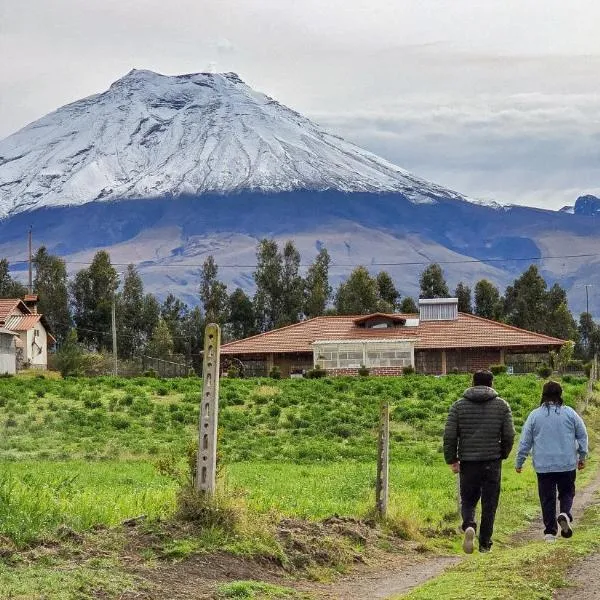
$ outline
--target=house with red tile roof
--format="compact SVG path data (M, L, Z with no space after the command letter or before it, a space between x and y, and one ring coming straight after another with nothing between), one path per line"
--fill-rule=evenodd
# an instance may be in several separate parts
M55 341L45 317L37 312L38 295L28 295L23 299L0 299L0 328L13 334L15 338L17 363L17 368L29 368L46 369L48 360L48 347L53 345Z
M370 369L371 374L398 375L408 366L423 374L444 374L452 372L471 372L498 364L509 364L516 361L519 355L538 355L540 362L548 359L549 351L558 350L566 341L472 315L458 312L458 300L454 298L419 300L419 314L388 314L380 313L356 316L322 316L244 339L224 344L221 349L223 365L233 362L243 365L249 372L267 374L273 366L279 366L284 377L304 372L318 365L333 375L356 374L362 364Z

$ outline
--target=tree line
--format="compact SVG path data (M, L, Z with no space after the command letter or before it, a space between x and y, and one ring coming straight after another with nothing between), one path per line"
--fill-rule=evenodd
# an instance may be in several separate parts
M365 266L357 266L335 291L329 283L330 256L326 248L321 248L303 277L301 273L301 257L293 241L287 241L281 249L274 239L262 239L256 247L256 266L253 276L255 291L252 297L239 287L230 292L219 278L219 269L213 256L208 256L201 268L197 290L198 304L191 306L170 293L162 302L146 291L135 265L129 265L121 278L106 251L97 252L90 265L68 278L65 262L42 247L33 257L34 291L40 296L39 309L47 318L60 345L74 329L79 342L89 350L101 352L112 348L111 311L115 302L120 357L128 358L145 353L151 356L197 355L201 352L204 326L208 321L221 324L224 341L239 339L322 315L347 315L386 312L417 313L419 308L414 298L401 296L394 279L384 270L373 276ZM460 311L575 342L578 356L588 358L600 349L600 329L588 313L582 313L577 323L569 309L565 290L556 282L550 288L536 266L532 265L502 292L487 279L477 280L473 289L462 280L451 291L440 264L430 264L420 275L420 298L458 297ZM28 289L10 275L8 261L3 258L0 262L0 298L24 297Z

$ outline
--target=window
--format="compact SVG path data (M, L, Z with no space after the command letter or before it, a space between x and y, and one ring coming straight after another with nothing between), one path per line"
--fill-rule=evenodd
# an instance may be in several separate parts
M413 351L414 341L397 341L341 342L337 344L315 342L314 347L314 362L325 369L350 368L358 368L363 364L368 367L398 367L413 366Z

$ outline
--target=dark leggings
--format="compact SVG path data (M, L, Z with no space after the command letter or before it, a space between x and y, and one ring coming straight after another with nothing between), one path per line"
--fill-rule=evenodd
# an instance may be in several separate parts
M576 470L572 471L544 473L537 473L538 483L538 489L542 512L543 519L545 527L544 533L549 534L556 535L558 531L556 508L556 499L558 493L559 504L561 513L565 513L573 521L571 512L575 495Z

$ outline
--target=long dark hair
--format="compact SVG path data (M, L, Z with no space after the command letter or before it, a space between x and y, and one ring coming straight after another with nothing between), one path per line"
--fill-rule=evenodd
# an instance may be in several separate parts
M545 405L549 408L551 404L556 406L560 406L563 404L562 391L563 391L561 386L558 382L550 381L543 385L541 402L540 403L541 405Z

